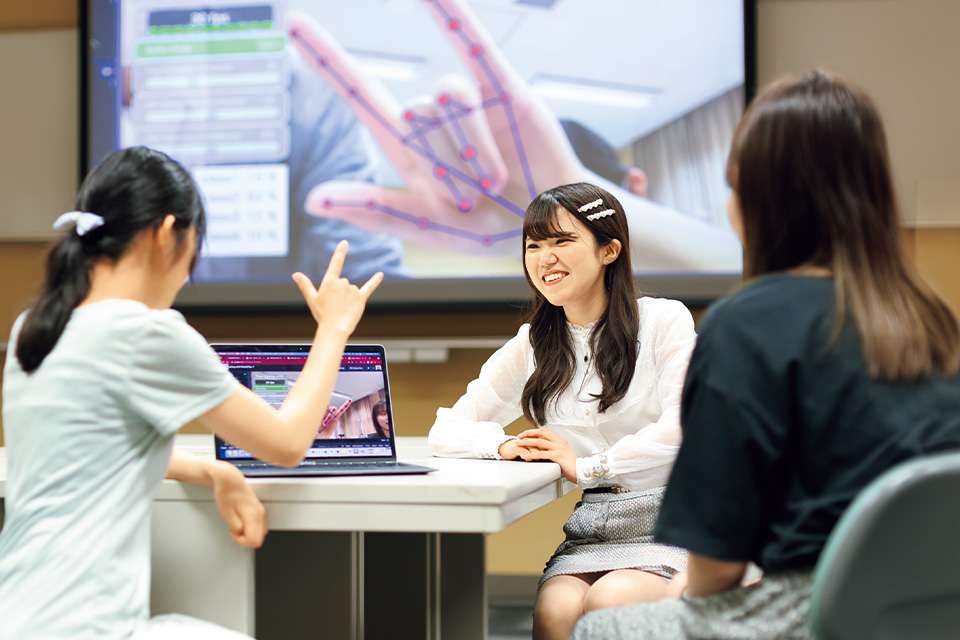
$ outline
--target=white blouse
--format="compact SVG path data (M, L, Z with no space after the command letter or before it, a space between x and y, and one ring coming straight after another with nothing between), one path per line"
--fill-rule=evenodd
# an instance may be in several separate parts
M570 385L556 400L547 402L545 426L566 440L578 457L577 476L581 489L604 484L616 484L640 491L666 484L681 441L679 418L683 383L696 338L692 317L686 307L678 301L645 297L639 300L639 349L634 375L625 397L602 413L597 412L599 401L591 396L603 390L588 344L593 325L582 327L567 323L573 341L576 369ZM500 444L514 437L505 435L504 428L522 415L521 396L525 383L534 370L533 349L529 340L529 324L523 325L516 336L493 354L453 408L438 408L437 419L429 434L429 446L434 456L497 458ZM608 470L600 479L593 474L594 461L590 456L598 451L606 454Z

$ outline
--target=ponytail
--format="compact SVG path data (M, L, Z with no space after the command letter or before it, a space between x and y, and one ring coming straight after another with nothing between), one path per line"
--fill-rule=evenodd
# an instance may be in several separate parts
M103 218L103 224L80 234L74 226L69 226L61 239L51 250L47 258L45 284L39 298L27 314L19 334L15 352L22 369L28 373L35 371L56 346L74 309L90 294L90 269L97 260L105 259L115 263L127 250L135 238L145 230L159 226L167 215L175 216L174 228L181 242L189 228L196 227L199 252L205 226L205 214L197 187L187 171L178 163L162 153L141 146L113 152L85 178L75 201L76 211L94 213Z
M84 253L79 236L69 233L53 247L48 256L46 268L46 279L42 293L25 318L16 347L16 355L23 370L29 373L37 369L56 344L73 310L88 294L90 285L88 260Z

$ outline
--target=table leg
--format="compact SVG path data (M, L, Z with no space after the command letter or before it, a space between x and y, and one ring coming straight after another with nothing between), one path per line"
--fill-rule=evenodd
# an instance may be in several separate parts
M465 534L448 533L439 535L439 614L440 632L438 639L451 640L470 639L485 640L487 636L487 603L485 543L483 534Z
M434 640L484 640L487 634L484 536L478 534L365 533L364 538L364 640L384 640L398 636Z
M256 556L256 628L258 640L286 640L290 638L363 640L362 582L363 534L346 532L271 531Z
M223 527L213 503L156 502L154 509L153 578L153 614L176 612L201 618L253 635L260 640L281 640L292 637L361 640L392 640L401 636L428 640L485 640L487 633L487 608L484 535L480 534L310 532L273 531L257 553L235 546Z

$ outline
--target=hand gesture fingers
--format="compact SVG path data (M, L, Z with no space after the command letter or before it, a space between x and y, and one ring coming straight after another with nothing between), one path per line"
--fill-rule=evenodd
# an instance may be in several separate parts
M326 182L313 189L308 196L305 208L311 214L342 219L367 230L393 233L422 244L435 245L466 253L492 255L514 255L516 248L515 243L520 235L519 220L511 224L514 228L503 231L502 210L486 207L468 213L446 205L430 191L399 191L359 182Z
M429 131L435 130L444 136L442 153L437 149L439 157L447 159L451 171L457 170L473 180L463 179L464 188L487 194L501 194L509 176L508 169L481 104L482 100L476 85L462 76L446 75L437 82L429 109L434 119L426 122L431 128L427 129L429 142ZM404 110L404 118L409 113L419 118L422 112L414 104Z
M506 89L526 86L524 82L500 51L496 44L468 7L458 0L428 0L426 4L430 13L437 22L441 31L449 40L453 48L479 85L484 99L499 97Z
M339 279L342 272L342 268L348 251L348 242L342 239L338 244L333 254L323 277L323 280L332 280Z
M372 276L358 289L362 300L365 304L373 293L383 280L384 276L382 272L377 272Z
M302 56L317 72L347 103L358 117L370 130L381 144L402 137L398 124L399 106L395 98L379 81L364 70L353 56L321 26L311 18L299 12L291 12L289 22L289 38ZM387 144L384 149L392 163L399 169L407 160L397 145Z
M406 191L388 190L366 191L371 187L351 186L342 201L327 191L312 192L309 213L343 219L366 229L394 233L420 244L496 258L512 252L527 204L542 190L564 183L600 180L579 162L556 116L516 70L462 0L425 0L425 6L473 78L442 79L431 98L403 110L394 96L318 24L303 16L291 15L290 40L323 81L328 83L371 131L407 187ZM731 272L740 270L740 245L728 230L656 205L608 184L624 206L631 231L633 268L651 273L696 270ZM398 28L419 28L415 20Z
M310 310L318 324L327 323L332 328L349 333L353 331L362 314L369 297L382 281L384 275L379 271L360 287L353 285L345 278L340 277L341 272L349 244L344 240L338 244L319 287L315 288L307 276L299 272L292 275L299 287Z

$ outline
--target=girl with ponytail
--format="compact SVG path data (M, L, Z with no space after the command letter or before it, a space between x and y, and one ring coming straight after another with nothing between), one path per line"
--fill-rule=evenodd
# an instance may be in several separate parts
M672 575L686 567L685 553L677 548L652 543L652 533L665 483L680 443L679 410L683 378L695 339L692 316L680 302L636 296L631 265L627 224L621 204L607 191L585 182L556 187L538 195L527 209L523 225L524 272L535 297L530 321L482 367L480 374L452 409L440 408L428 438L434 455L558 462L565 477L583 488L585 495L564 528L567 537L545 567L534 610L534 639L567 638L577 620L585 611L657 599L665 594ZM503 428L522 415L535 426L516 437L505 435Z
M339 276L348 247L341 242L318 289L302 274L293 274L318 327L305 368L286 403L277 411L235 380L203 338L170 306L192 270L204 235L205 214L197 187L186 169L162 153L140 147L111 153L83 182L73 210L55 221L64 234L48 255L45 285L36 303L15 322L4 370L3 419L9 464L4 528L0 534L0 638L158 638L237 638L239 634L181 616L149 619L150 513L154 495L163 477L213 486L217 506L237 544L259 547L267 530L264 509L237 469L228 463L171 454L173 436L184 423L197 419L227 441L271 463L294 467L312 442L328 404L344 345L382 276L378 273L359 289Z

